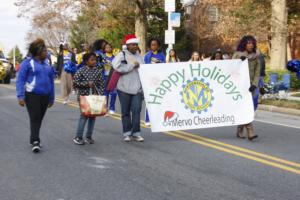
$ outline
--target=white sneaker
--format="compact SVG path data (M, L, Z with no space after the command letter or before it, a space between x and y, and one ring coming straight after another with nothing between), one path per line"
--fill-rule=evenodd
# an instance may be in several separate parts
M151 125L151 123L149 122L145 122L145 126L150 127Z
M69 100L65 101L63 101L64 106L65 105L69 103Z
M130 142L131 140L130 136L125 136L123 140L126 142Z
M140 142L144 142L144 138L140 136L134 136L131 138L135 141Z
M112 115L116 114L115 113L115 111L111 110L109 110L109 114Z
M38 143L37 141L33 143L32 146L32 152L36 153L40 152L41 148L40 143L39 145L39 141Z

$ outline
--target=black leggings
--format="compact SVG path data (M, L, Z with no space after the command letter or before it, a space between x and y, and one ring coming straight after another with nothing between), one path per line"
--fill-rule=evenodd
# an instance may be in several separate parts
M34 141L40 142L39 134L42 121L48 107L49 101L49 96L38 95L33 93L30 93L26 92L25 97L25 101L30 120L30 128L31 132L30 139L30 144L33 144Z

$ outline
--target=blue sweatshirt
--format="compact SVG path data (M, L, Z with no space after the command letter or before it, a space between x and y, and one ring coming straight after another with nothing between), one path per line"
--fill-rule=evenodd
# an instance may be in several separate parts
M54 78L55 76L54 69L48 64L45 61L41 63L31 58L28 58L21 63L20 70L17 78L16 87L17 95L18 99L20 99L24 100L25 96L25 91L27 92L31 92L38 95L49 95L49 103L53 103L54 101Z
M144 60L145 64L150 64L161 63L165 63L166 61L165 56L162 51L158 51L155 55L153 52L154 51L149 50L151 51L148 51L144 57Z
M105 56L103 52L104 51L98 50L94 52L96 54L97 58L97 67L103 67L104 63L104 58Z

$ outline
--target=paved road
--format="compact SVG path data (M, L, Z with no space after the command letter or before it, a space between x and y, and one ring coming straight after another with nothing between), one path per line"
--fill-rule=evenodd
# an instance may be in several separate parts
M146 143L123 143L120 132L121 126L118 116L97 119L94 136L97 143L93 145L77 146L72 143L79 113L75 103L67 107L58 102L47 114L42 128L43 152L39 154L32 154L28 143L28 118L24 108L20 108L16 103L14 90L0 85L0 136L0 200L178 200L300 200L300 118L285 115L273 114L266 112L258 112L255 128L260 137L256 142L251 143L246 140L239 140L234 137L235 127L212 129L206 129L186 132L152 133L147 129L143 129Z

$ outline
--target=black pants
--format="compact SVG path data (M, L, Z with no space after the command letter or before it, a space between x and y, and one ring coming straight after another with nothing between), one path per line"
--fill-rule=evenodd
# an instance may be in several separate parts
M48 107L49 101L49 96L35 95L37 94L31 93L27 93L26 91L25 97L25 101L30 120L30 128L31 132L30 139L30 144L34 144L32 143L36 141L40 142L39 133L40 133L40 129L42 122L44 116Z

